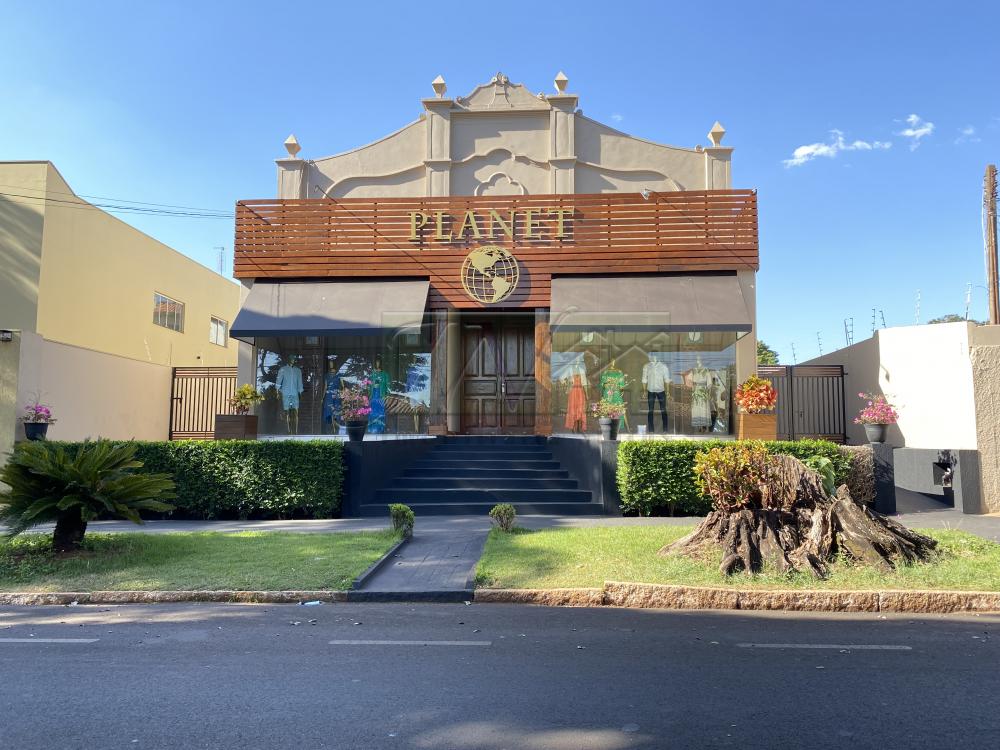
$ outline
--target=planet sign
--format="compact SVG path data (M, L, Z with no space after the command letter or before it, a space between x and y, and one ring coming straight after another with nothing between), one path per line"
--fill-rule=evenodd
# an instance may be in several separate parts
M519 268L516 260L503 246L487 245L475 249L469 253L462 264L461 279L463 287L470 298L483 304L496 304L507 298L516 287L519 279Z

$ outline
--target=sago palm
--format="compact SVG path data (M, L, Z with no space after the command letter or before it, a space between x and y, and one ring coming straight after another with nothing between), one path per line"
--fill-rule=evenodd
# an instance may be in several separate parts
M103 514L124 518L141 524L140 511L169 511L174 507L163 501L175 497L173 482L167 474L146 474L134 472L144 464L135 458L136 446L132 443L116 443L100 440L71 448L39 441L20 445L0 473L0 480L10 488L0 494L0 523L7 526L7 536L14 536L39 524L54 522L53 548L59 552L79 548L89 521Z

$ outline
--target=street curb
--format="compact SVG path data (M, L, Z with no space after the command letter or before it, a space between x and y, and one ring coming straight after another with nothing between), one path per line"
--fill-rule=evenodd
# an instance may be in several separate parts
M31 592L0 593L0 606L36 605L105 604L146 604L196 602L293 604L306 601L346 602L348 592L324 590L252 591L240 591L220 590L216 591L114 591L37 593Z
M351 590L355 591L362 588L369 579L373 576L404 546L410 541L411 537L404 537L393 545L384 555L377 560L367 569L356 577L351 584Z
M509 603L551 606L608 606L628 608L770 611L940 613L1000 612L1000 592L936 591L894 590L876 591L794 590L753 590L638 583L606 582L602 588L566 589L478 589L473 600L479 603Z

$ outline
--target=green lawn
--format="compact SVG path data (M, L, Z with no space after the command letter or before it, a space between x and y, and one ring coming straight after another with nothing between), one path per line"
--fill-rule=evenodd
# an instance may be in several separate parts
M28 534L0 544L0 591L28 592L118 590L347 590L353 579L385 553L398 538L393 531L316 534L271 532L147 534L141 533L87 534L82 552L65 557L52 554L49 535Z
M691 527L660 527L602 527L530 531L518 530L513 535L492 530L477 569L477 585L492 588L546 588L599 587L606 581L636 582L748 588L887 589L943 589L1000 591L1000 545L963 532L921 530L939 541L939 554L933 562L903 567L890 574L842 561L834 564L829 579L819 582L806 573L789 576L767 571L751 578L740 574L727 579L716 571L721 558L703 563L679 556L658 557L659 548L691 531Z

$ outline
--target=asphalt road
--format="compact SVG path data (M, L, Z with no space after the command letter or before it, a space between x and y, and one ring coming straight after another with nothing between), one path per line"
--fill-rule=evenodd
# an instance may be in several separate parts
M315 606L202 605L0 608L0 749L182 748L512 748L556 750L640 748L996 748L1000 734L1000 616L942 617L721 613L601 609L585 610L496 605L351 604Z

